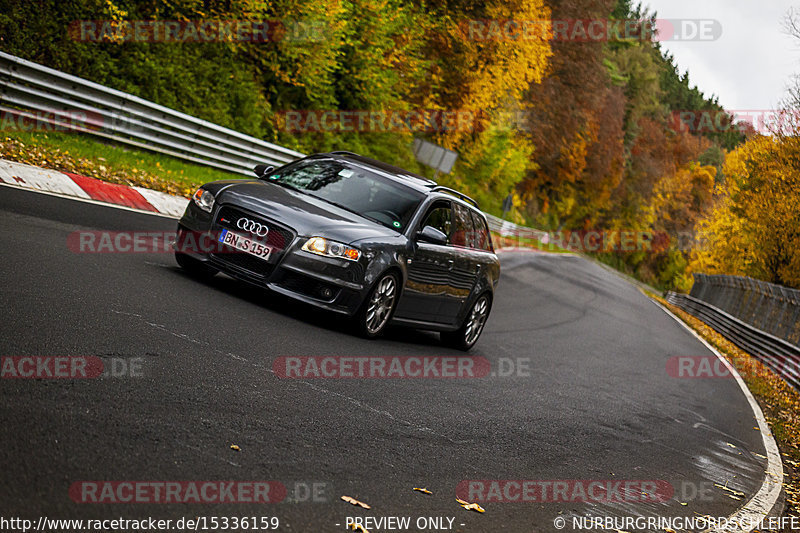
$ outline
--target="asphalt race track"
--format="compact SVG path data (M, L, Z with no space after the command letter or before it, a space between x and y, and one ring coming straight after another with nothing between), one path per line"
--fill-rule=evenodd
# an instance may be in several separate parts
M172 231L175 220L4 187L0 187L0 225L3 319L0 323L0 356L96 356L115 364L134 363L135 373L94 379L0 379L3 481L0 491L0 515L61 518L277 516L281 531L344 531L347 516L451 517L453 531L554 531L555 516L730 515L757 491L765 476L765 450L750 407L733 379L678 379L665 371L669 357L711 355L705 347L631 284L579 257L514 252L501 255L504 270L487 330L468 356L442 347L436 334L393 329L386 338L372 342L352 335L344 321L222 276L205 283L186 276L167 253L95 254L70 251L67 236L81 230ZM75 503L68 492L73 482L86 481L273 480L288 487L285 501L273 504L115 504ZM483 357L490 362L493 376L461 379L281 379L272 371L275 359L285 356L369 356ZM457 485L466 480L663 480L674 490L664 502L629 497L619 501L561 501L483 502L484 514L463 510L455 501ZM349 494L373 507L368 511L339 500ZM739 501L714 483L745 493ZM314 486L318 494L310 498L305 488ZM426 486L431 496L411 490Z

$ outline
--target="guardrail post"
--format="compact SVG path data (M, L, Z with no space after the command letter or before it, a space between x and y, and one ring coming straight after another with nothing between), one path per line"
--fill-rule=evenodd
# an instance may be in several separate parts
M796 345L800 346L800 294L794 293L794 312L791 320L790 321L790 329L788 334L785 338Z
M744 293L744 301L743 310L740 316L743 320L749 323L752 323L755 314L754 309L757 298L757 294L751 281L749 278L741 278L741 281Z

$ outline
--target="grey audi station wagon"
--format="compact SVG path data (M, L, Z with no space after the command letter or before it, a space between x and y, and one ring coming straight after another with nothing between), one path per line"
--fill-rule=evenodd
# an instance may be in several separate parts
M379 336L389 323L440 332L444 343L466 351L476 343L490 313L501 267L493 249L487 221L473 199L394 166L348 152L314 154L276 169L265 165L255 166L257 179L208 182L196 191L179 223L175 251L177 263L195 276L209 277L221 271L237 279L263 287L320 308L352 317L360 333L367 337Z

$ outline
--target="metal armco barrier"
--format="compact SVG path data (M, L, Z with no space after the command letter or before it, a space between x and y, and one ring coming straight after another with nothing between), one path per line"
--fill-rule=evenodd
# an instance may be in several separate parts
M34 122L70 131L76 131L144 150L161 153L193 163L248 176L253 176L252 168L257 164L269 164L277 166L302 158L306 155L177 111L126 93L5 53L0 51L0 111ZM517 225L487 214L490 230L516 236L539 237L546 235L542 231Z
M35 122L46 123L65 129L89 134L133 147L161 153L194 163L244 175L252 175L252 167L259 163L279 165L301 158L303 154L168 108L129 94L4 53L0 51L0 111Z
M669 303L678 307L706 323L733 343L745 351L757 358L780 376L795 389L800 390L800 348L742 321L717 307L692 296L688 295L669 292L666 299Z
M540 240L547 236L547 232L537 229L518 225L495 216L485 213L490 230L505 236L513 238L534 238Z
M760 330L767 332L796 346L800 346L800 290L793 289L747 277L720 275L695 274L691 296L715 306L744 322Z

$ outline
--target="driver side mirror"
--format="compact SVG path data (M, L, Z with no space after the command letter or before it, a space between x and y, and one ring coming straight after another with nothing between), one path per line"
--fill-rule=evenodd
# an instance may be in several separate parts
M421 231L417 233L417 240L439 245L447 245L447 235L440 230L431 226L425 226Z
M262 164L259 164L254 167L254 172L259 179L263 179L267 177L267 174L274 170L274 166Z

